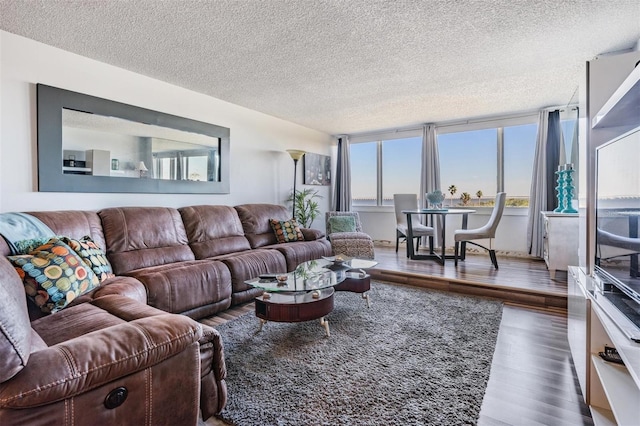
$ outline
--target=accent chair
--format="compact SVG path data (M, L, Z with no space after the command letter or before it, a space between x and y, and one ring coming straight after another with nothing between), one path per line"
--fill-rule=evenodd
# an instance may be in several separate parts
M455 244L454 251L454 260L456 267L458 263L458 256L461 260L465 260L466 246L466 242L482 248L488 251L493 265L498 270L498 266L495 251L492 247L492 243L498 226L503 213L506 201L506 193L501 192L496 195L494 207L491 215L487 223L481 227L473 229L459 229L454 232L454 240ZM470 240L480 240L483 239L489 239L488 248ZM461 247L461 252L459 257L459 250Z
M326 213L326 234L331 244L333 255L341 254L350 257L366 259L374 259L375 255L373 241L369 235L363 232L362 226L358 212L343 212L331 211Z

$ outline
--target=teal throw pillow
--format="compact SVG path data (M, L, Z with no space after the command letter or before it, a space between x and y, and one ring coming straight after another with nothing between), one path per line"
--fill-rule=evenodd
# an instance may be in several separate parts
M355 217L351 216L333 216L329 218L329 226L331 230L331 233L348 232L356 232L356 224Z

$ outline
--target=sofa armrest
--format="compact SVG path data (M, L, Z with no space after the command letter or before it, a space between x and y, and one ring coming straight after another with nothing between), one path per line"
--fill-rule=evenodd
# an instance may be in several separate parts
M127 276L115 276L117 277L110 278L104 281L93 293L93 298L97 298L109 295L122 295L137 301L146 305L147 303L147 294L146 287L140 281L135 278Z
M223 344L221 336L217 330L202 323L203 335L200 340L200 344L202 349L200 352L209 354L211 360L204 362L203 368L209 367L213 370L214 376L218 381L226 379L226 368ZM209 345L212 347L212 351L205 350Z
M105 384L155 365L181 352L198 341L202 336L202 330L199 324L188 318L180 315L164 314L141 319L89 333L31 354L28 363L20 373L0 385L0 407L15 408L29 408L51 403L78 395Z
M315 240L319 240L325 237L325 233L323 231L315 229L309 228L302 228L300 229L305 239L306 240L311 241Z

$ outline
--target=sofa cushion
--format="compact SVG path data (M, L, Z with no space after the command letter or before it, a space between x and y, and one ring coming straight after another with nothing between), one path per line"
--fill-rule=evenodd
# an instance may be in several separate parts
M236 210L230 206L202 205L185 207L178 209L182 217L190 246L195 255L196 259L202 259L249 250L252 248L244 235L244 231Z
M228 268L220 261L207 259L173 263L155 266L127 272L128 275L137 279L146 287L148 304L167 312L184 314L196 319L211 315L229 308L231 301L231 277Z
M105 247L105 241L101 221L96 211L70 210L66 211L53 211L29 212L29 214L37 218L53 230L55 234L75 239L78 239L88 235L100 247Z
M79 239L74 239L63 237L61 240L71 247L100 280L102 282L109 278L116 277L113 273L111 265L104 251L92 240L90 236L85 236Z
M284 220L270 219L270 223L276 237L278 243L284 243L298 241L303 241L304 237L295 219Z
M195 256L188 245L188 240L181 216L177 209L158 207L123 207L102 209L98 214L102 222L106 244L107 254L116 275L124 275L130 271L179 262L195 260Z
M13 263L18 274L23 280L25 288L27 294L43 312L53 313L65 307L75 298L99 285L99 279L77 254L69 246L59 239L52 238L48 243L37 248L28 255L9 256L9 260Z
M247 302L260 295L263 291L245 284L246 280L253 279L264 273L282 273L287 271L287 265L285 257L281 252L274 250L255 249L250 251L224 256L218 258L230 269L232 280L232 305L235 305Z
M8 380L24 368L30 356L33 334L30 324L26 303L26 299L23 285L10 262L4 257L0 257L0 300L2 300L2 309L0 309L0 383Z
M270 219L282 220L285 221L291 219L291 214L289 210L283 206L271 204L243 204L235 207L242 224L246 238L249 240L252 248L257 248L278 243L270 223Z
M332 254L330 241L321 238L320 240L295 242L284 244L277 244L270 246L265 246L264 249L274 249L282 253L286 260L287 271L290 272L294 270L300 263L321 258L323 256L329 256Z
M85 334L104 329L116 325L125 323L126 321L117 317L106 310L100 309L93 305L91 301L63 310L54 315L45 316L36 320L31 323L33 328L44 341L47 345L51 346L59 344Z

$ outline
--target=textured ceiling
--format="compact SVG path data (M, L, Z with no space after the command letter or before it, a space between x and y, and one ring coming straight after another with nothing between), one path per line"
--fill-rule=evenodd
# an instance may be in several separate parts
M265 0L173 1L140 0L122 1L0 0L0 29L284 119L331 134L351 133L523 111L570 103L582 76L584 63L600 54L633 48L640 39L640 0L472 0L400 0L392 1L356 0Z

